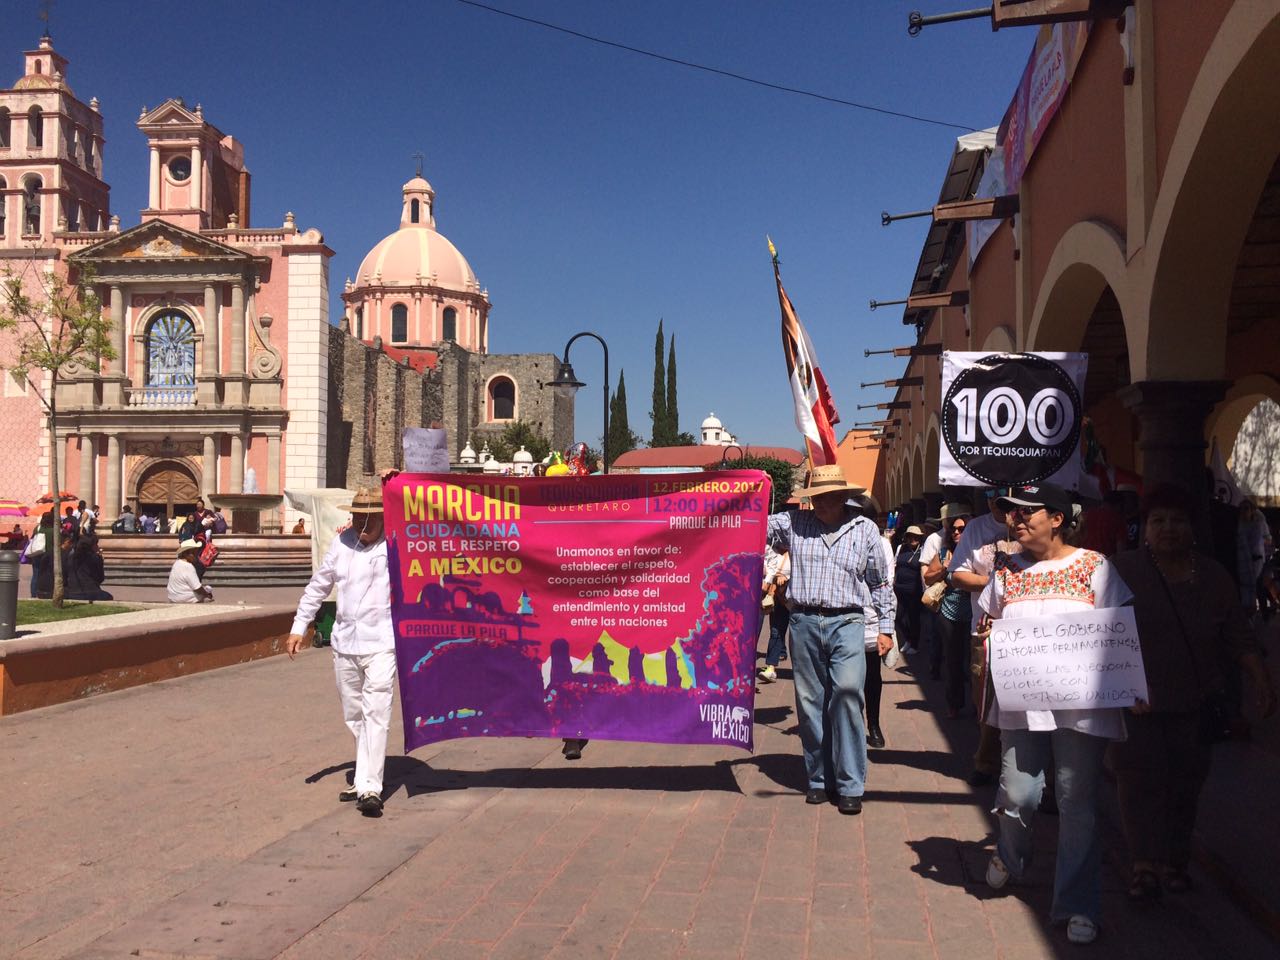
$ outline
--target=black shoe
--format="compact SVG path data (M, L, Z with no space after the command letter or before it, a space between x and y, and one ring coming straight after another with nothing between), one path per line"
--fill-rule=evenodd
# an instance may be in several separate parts
M367 817L381 817L383 808L383 802L380 796L371 792L360 795L356 805L358 810Z
M563 740L562 753L565 759L570 760L577 760L581 758L583 749L587 744L589 740L581 739L567 739Z
M982 787L990 785L995 782L995 777L993 774L975 769L970 773L966 779L966 783L970 786L975 787Z
M825 804L831 802L831 795L823 788L814 788L807 791L805 797L805 803L812 805Z
M840 795L837 800L837 806L840 813L846 815L859 815L862 811L862 798L857 796L848 796Z
M339 802L350 802L358 799L358 793L354 786L349 785L341 790L338 796Z
M878 725L873 724L868 726L867 731L867 743L869 747L879 749L885 747L886 741L882 731Z

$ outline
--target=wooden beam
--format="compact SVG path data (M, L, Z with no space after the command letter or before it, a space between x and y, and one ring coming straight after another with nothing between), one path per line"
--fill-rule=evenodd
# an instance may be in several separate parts
M958 290L908 296L908 310L966 306L969 302L969 290Z
M995 197L977 198L938 204L934 206L934 223L944 223L996 219L1007 219L1019 212L1019 194L1009 194Z
M991 13L993 31L1004 27L1036 25L1042 24L1118 17L1133 0L996 0Z

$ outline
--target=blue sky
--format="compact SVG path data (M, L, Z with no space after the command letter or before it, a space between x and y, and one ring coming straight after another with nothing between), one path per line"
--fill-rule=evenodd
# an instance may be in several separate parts
M905 297L928 221L879 226L879 212L921 209L934 203L958 130L888 117L766 89L608 48L447 0L412 2L222 2L189 7L106 0L58 0L50 29L78 97L99 97L106 124L106 169L114 211L131 227L146 201L146 144L134 125L140 109L175 95L203 105L206 118L244 143L253 182L253 225L275 225L292 209L300 227L319 227L332 249L331 288L336 316L342 284L369 248L398 225L400 185L413 174L413 152L426 153L424 172L437 191L437 227L462 250L493 300L490 347L494 352L559 351L574 332L593 329L609 342L613 380L625 368L632 428L647 435L654 335L659 317L677 338L681 428L694 432L711 409L746 443L797 445L779 340L779 316L764 234L771 234L781 251L784 283L815 343L846 427L868 415L854 406L888 399L888 390L859 390L859 382L899 375L901 360L862 357L864 351L909 343L898 308L868 312L867 300ZM992 33L986 20L933 27L911 40L904 29L910 9L932 13L972 6L959 0L777 2L714 0L493 0L493 5L590 34L785 85L976 127L998 123L1035 39L1028 29ZM0 9L0 82L11 83L42 30L34 0L11 0ZM580 378L579 438L599 439L600 350L582 339L571 357Z

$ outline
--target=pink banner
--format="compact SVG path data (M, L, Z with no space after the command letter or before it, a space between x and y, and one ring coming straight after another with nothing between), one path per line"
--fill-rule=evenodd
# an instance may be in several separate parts
M1088 25L1085 21L1042 26L1014 97L1004 117L998 138L1004 163L1003 189L1010 193L1017 192L1023 175L1037 146L1062 103L1088 37Z
M770 491L768 476L755 470L681 474L535 478L401 474L383 488L406 749L462 736L536 736L733 745L751 750L755 650L759 630L763 548Z

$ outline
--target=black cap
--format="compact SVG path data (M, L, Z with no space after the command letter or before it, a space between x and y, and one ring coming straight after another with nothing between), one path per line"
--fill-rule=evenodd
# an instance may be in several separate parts
M1044 507L1053 512L1062 513L1070 517L1072 513L1073 501L1071 494L1059 486L1047 483L1013 486L1010 494L999 497L997 502L1002 509L1007 510L1012 506L1035 507Z

